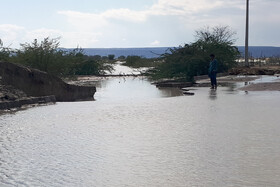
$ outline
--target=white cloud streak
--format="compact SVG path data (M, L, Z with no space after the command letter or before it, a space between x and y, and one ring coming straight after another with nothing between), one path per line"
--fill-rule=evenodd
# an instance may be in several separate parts
M94 41L98 42L99 38L103 36L111 37L113 36L109 36L109 31L116 37L120 37L118 36L124 37L131 29L129 25L138 24L144 25L152 19L156 17L160 17L164 16L165 18L171 16L176 17L180 20L182 25L194 25L197 21L202 22L200 21L208 22L200 18L197 18L201 15L194 15L202 12L206 12L216 8L219 8L229 4L236 7L239 5L235 3L231 3L231 1L211 0L167 0L158 0L158 2L144 10L137 11L123 8L119 9L110 9L103 12L97 13L87 13L75 11L65 10L58 11L58 14L61 15L66 16L68 22L72 27L73 31L80 32L89 32L94 33L96 40ZM150 45L155 45L149 41L145 46ZM119 38L120 46L123 41ZM115 32L123 32L123 34L118 34ZM89 41L86 47L90 46ZM80 37L87 37L84 35ZM104 37L103 40L107 40ZM115 37L114 40L118 40Z
M160 41L156 40L152 42L149 44L152 46L159 46L160 45Z
M186 42L193 38L193 31L207 25L211 26L218 25L229 25L240 34L242 39L244 30L245 4L244 0L158 0L157 2L143 10L132 10L127 8L111 9L96 13L92 13L80 12L72 10L63 10L57 11L58 15L61 19L66 19L62 26L54 29L45 28L29 29L21 26L4 24L0 26L1 39L8 44L15 44L32 41L34 39L42 39L46 37L62 37L61 44L65 47L75 47L78 45L82 47L119 47L136 46L175 45L171 43L175 39L177 44L182 45L177 41ZM258 31L257 25L263 24L278 25L280 15L275 13L280 5L279 0L269 0L265 1L259 0L250 0L251 14L251 21L254 31ZM268 9L269 6L270 11L265 11L264 8ZM280 28L275 26L274 28Z
M96 25L95 27L102 27L108 24L110 20L119 20L133 22L143 22L147 20L151 16L184 16L220 7L222 7L226 2L218 0L171 0L173 1L167 0L159 0L157 3L143 11L136 11L128 9L120 8L122 9L110 9L98 14L96 13L85 13L74 11L58 11L58 14L64 15L68 17L68 21L72 23L79 21L84 22L83 19L90 23ZM226 4L234 5L234 3L229 2Z

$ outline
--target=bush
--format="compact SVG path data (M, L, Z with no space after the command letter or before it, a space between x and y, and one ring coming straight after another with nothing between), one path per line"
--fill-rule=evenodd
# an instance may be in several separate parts
M157 62L158 60L153 58L149 59L140 57L141 56L127 56L126 61L123 65L125 65L133 68L148 67L153 67L157 66L158 62Z
M59 39L55 39L45 38L42 42L38 42L36 38L31 44L27 43L23 44L20 44L21 48L22 49L16 50L15 55L9 60L29 67L30 67L38 69L42 71L49 72L47 73L58 75L64 75L68 74L71 68L71 65L69 61L68 61L70 56L75 52L69 52L69 53L58 48L59 46Z
M118 60L123 61L127 58L126 57L122 55L118 57Z
M8 47L4 47L3 44L2 40L0 38L0 61L8 61L8 60L10 57L12 53L12 50Z
M21 44L21 49L15 51L13 55L8 54L4 56L9 60L7 61L18 63L29 67L38 69L49 73L58 76L81 75L98 75L105 70L109 70L112 68L110 65L103 63L101 56L96 55L96 56L91 57L84 55L83 49L78 48L71 50L64 50L59 47L59 38L54 39L46 38L42 41L38 42L36 38L30 45L29 43ZM2 48L1 47L0 56L2 60L2 55L6 54L1 52Z
M114 60L115 56L116 55L110 54L108 56L109 61L110 60Z
M235 40L231 38L234 36L234 32L230 31L228 27L215 27L211 30L208 28L197 31L196 32L197 41L191 44L187 44L183 47L181 47L170 49L170 53L166 53L162 55L163 61L160 65L151 72L154 79L167 78L184 78L185 80L192 81L194 80L194 76L199 75L203 75L208 74L208 70L210 58L209 55L213 53L216 55L218 62L218 71L223 72L236 65L236 59L238 58L239 54L237 47L232 46L234 41Z

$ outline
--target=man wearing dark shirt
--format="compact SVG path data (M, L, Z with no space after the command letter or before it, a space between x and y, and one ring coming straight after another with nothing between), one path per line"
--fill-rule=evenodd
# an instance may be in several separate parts
M211 82L211 89L217 89L217 83L216 79L217 69L217 59L216 61L215 56L216 55L212 54L210 56L211 59L209 67L209 75Z

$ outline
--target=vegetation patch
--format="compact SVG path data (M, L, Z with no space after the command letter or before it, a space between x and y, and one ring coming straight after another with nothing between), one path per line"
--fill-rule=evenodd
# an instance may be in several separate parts
M88 56L84 54L83 49L78 48L71 50L67 50L60 48L59 38L51 39L47 37L43 41L39 42L35 39L32 43L28 43L20 44L21 48L19 49L13 49L6 47L4 47L2 42L0 39L0 60L3 61L11 62L23 65L27 67L34 68L60 77L78 75L100 75L104 73L105 70L110 71L113 69L111 64L109 62L114 59L114 55L110 55L105 58L97 56Z
M158 66L149 72L152 78L156 79L171 78L171 79L178 78L184 79L193 82L194 80L194 76L204 75L208 75L209 61L210 61L209 54L215 54L217 58L218 62L218 72L224 72L236 65L236 60L240 55L237 47L233 46L235 40L232 37L236 34L230 30L228 26L218 26L213 28L206 27L195 32L196 40L194 43L186 44L177 48L170 49L170 53L166 53L162 55L161 59L162 63L158 64Z
M146 58L138 56L128 56L125 60L124 58L125 63L123 63L123 65L128 66L133 68L150 67L157 67L159 63L160 65L160 60L156 58Z

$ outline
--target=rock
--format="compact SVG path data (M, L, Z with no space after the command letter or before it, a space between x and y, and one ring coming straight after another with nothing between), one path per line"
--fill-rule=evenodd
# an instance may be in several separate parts
M195 94L192 92L188 92L187 91L183 92L184 95L188 95L191 96Z
M19 98L14 94L12 93L6 93L6 96L5 94L4 99L9 100L11 100L13 101Z
M249 67L251 68L244 67L240 67L238 68L231 68L233 69L229 70L229 74L232 75L273 75L279 72L280 70L275 67Z
M0 102L0 110L4 110L8 109L17 108L21 107L25 105L39 104L48 103L55 103L56 101L56 100L55 96L45 96L43 97L37 97L33 98L21 99L13 101L10 101Z

